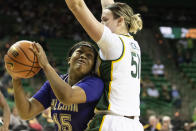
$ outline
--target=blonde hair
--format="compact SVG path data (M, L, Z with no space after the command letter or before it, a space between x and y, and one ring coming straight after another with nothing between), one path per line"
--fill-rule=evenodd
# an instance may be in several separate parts
M113 4L107 6L106 9L108 9L112 11L113 15L113 16L115 19L121 17L121 16L124 17L124 20L127 27L127 30L132 33L136 34L137 32L138 31L142 29L143 25L142 18L141 20L140 14L134 14L133 10L132 9L128 4L124 3L117 2Z

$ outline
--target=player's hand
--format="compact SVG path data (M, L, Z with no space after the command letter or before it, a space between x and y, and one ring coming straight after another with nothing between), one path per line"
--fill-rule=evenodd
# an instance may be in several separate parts
M33 46L33 50L38 59L39 64L42 69L44 69L48 64L49 66L49 63L45 52L42 47L39 43L35 43L34 41Z
M11 72L7 66L9 66L9 65L5 64L5 68L9 75L12 77L12 79L15 79L15 80L22 79L12 74ZM11 65L10 66L11 66Z

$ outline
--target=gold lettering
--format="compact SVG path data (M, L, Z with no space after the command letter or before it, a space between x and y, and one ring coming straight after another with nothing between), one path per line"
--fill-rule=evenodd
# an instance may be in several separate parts
M56 98L54 101L54 106L53 110L57 110L57 107L56 109L57 105L57 101L58 102Z
M60 110L61 105L60 101L57 108L57 110Z
M65 105L63 105L62 108L62 110L65 110Z
M78 112L78 104L74 104L74 112Z
M55 103L55 99L52 99L51 105L51 109L54 110Z
M71 107L71 105L67 105L67 110L70 111Z
M51 109L54 110L62 110L69 111L78 112L78 104L66 105L65 105L57 100L58 99L52 99L51 105Z
M63 110L63 106L64 106L60 101L60 106L59 110Z

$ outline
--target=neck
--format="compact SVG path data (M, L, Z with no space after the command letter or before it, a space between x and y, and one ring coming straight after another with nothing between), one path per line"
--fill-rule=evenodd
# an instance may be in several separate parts
M127 34L128 33L127 29L123 29L123 30L118 29L116 33L117 34Z
M68 84L72 86L81 80L83 76L81 75L75 74L77 73L69 72L68 79Z

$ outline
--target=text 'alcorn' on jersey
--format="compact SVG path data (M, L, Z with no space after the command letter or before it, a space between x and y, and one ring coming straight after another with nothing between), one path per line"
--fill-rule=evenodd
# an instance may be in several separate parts
M41 88L33 97L34 98L40 102L44 107L46 109L51 106L51 115L56 127L56 131L83 131L87 126L88 121L93 117L94 113L94 108L97 103L97 102L101 95L104 87L103 85L103 81L99 78L94 76L86 76L86 77L82 79L82 80L75 84L75 86L78 86L84 90L86 94L86 99L87 97L86 103L77 104L65 105L58 100L55 95L48 81L44 83L44 84ZM64 75L60 77L67 82L68 75Z

